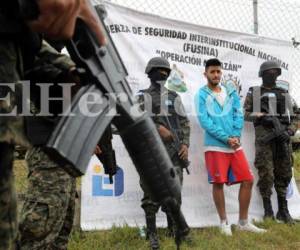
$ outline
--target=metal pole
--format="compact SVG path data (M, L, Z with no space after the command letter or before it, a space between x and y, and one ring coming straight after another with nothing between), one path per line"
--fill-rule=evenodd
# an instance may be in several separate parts
M253 0L253 11L254 27L254 33L257 34L258 34L258 0Z

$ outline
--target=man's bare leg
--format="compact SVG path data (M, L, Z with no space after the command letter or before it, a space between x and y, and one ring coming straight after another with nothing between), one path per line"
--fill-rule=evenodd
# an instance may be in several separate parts
M224 184L220 184L214 183L213 186L213 197L216 208L221 221L226 221L227 219L225 205L225 199L224 192L223 188Z
M221 233L225 235L230 236L232 235L231 227L230 224L228 224L225 206L225 202L224 189L223 191L224 184L218 184L214 183L213 186L213 195L214 201L218 214L220 218L220 227Z
M239 204L240 208L239 215L239 221L237 226L237 230L258 233L264 233L267 231L264 229L262 229L255 226L255 225L248 221L248 211L251 198L252 191L253 181L245 181L241 183L239 194Z
M253 181L245 181L240 184L239 197L239 220L247 220L248 218L248 211L250 203L252 192Z

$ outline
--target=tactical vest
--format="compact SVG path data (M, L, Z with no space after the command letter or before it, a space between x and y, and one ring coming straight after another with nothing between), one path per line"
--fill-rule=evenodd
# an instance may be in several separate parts
M178 115L176 111L175 104L177 96L178 96L176 92L168 90L164 91L161 93L159 89L152 85L147 89L139 91L144 94L144 104L144 109L151 113L152 111L152 115L156 115L156 121L168 129L171 130L171 129L167 121L166 116L167 116L170 124L174 130L176 130L179 140L183 140L183 135L180 124ZM165 145L169 154L171 157L177 153L177 152L172 142L164 142ZM145 94L149 94L153 100L147 100L147 95ZM149 103L152 105L149 108Z
M253 87L253 103L258 103L259 100L260 103L260 111L258 112L269 113L270 115L270 106L271 106L273 110L277 115L279 119L282 124L289 125L291 122L291 116L293 113L291 98L287 91L281 88L277 87L271 88L273 89L269 89L262 87ZM260 125L259 120L253 125ZM255 94L256 91L260 91L260 95ZM255 101L255 97L260 97L260 99Z
M152 111L153 114L158 115L162 118L158 120L167 128L170 129L165 119L164 120L165 116L168 116L168 118L173 129L180 130L180 125L177 112L176 111L175 104L177 96L178 96L176 92L168 90L165 91L161 93L153 87L149 88L141 91L145 94L149 94L152 98L152 109L147 111ZM147 102L147 99L143 101Z

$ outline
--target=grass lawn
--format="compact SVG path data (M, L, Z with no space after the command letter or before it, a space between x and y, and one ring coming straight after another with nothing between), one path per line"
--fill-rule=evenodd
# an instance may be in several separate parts
M233 232L233 236L229 238L220 234L217 228L195 229L192 230L192 242L188 244L184 243L180 249L213 249L217 250L234 249L264 249L277 250L300 249L300 224L293 226L278 224L272 221L268 221L259 224L260 226L270 230L265 235L258 235L250 233ZM76 250L116 249L120 250L135 249L148 249L148 242L140 237L136 228L114 228L111 231L87 233L73 232L69 245L69 249ZM165 230L159 230L159 234L161 242L161 249L168 250L176 249L173 240L165 236Z
M224 250L239 249L244 250L248 249L275 250L300 250L300 223L292 226L281 224L271 221L266 221L262 223L258 223L259 226L268 229L268 233L261 235L247 233L243 233L234 231L233 236L229 238L220 234L217 228L193 229L191 234L192 236L192 242L188 243L184 243L180 249L207 249ZM68 249L73 250L128 250L137 249L135 250L149 249L147 241L139 236L138 228L123 227L125 228L114 228L110 231L88 232L82 232L77 229L73 230L70 240ZM16 186L17 192L24 192L27 186L26 179L27 173L26 166L24 161L15 161ZM159 234L162 250L169 250L176 249L173 240L165 236L166 231L160 228ZM294 172L296 180L300 181L300 152L294 153ZM81 184L78 180L78 186Z
M295 153L294 154L294 175L296 180L300 182L300 150L299 150Z

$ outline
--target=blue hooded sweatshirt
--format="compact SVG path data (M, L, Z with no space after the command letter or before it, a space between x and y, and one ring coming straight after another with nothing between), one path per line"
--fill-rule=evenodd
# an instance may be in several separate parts
M199 90L195 96L195 101L197 116L202 128L205 130L204 146L210 146L226 148L231 149L227 142L230 137L241 137L241 134L244 122L244 118L239 96L234 88L230 86L225 87L227 94L227 96L223 106L220 105L215 96L210 88L207 85L199 89Z

